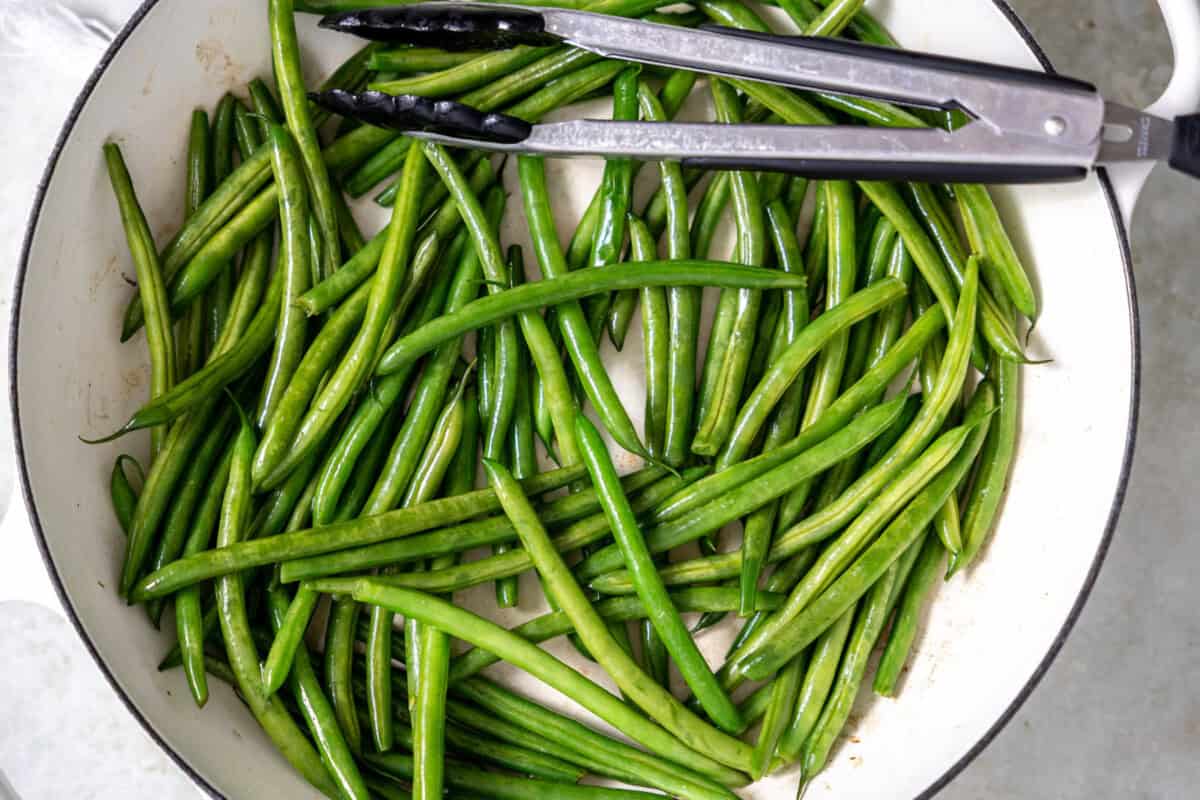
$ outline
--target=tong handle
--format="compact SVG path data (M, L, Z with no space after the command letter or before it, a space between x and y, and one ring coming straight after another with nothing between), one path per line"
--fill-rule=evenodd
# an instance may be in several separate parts
M472 4L437 3L381 8L373 8L327 15L321 19L319 26L378 41L461 51L480 49L504 49L519 45L547 45L559 43L560 38L545 32L544 20L540 12L508 7L494 9Z
M971 163L899 162L869 160L743 159L703 158L683 159L683 167L695 167L706 170L753 170L782 173L823 180L913 181L939 183L1031 184L1079 181L1087 175L1087 169L1069 165L995 164Z
M911 51L834 38L785 35L753 31L712 24L703 24L698 27L706 31L749 40L800 47L810 51L824 52L835 55L867 59L878 64L895 66L901 78L905 71L951 73L962 76L1044 89L1094 93L1097 89L1088 82L1073 78L1039 71L986 63L953 57Z

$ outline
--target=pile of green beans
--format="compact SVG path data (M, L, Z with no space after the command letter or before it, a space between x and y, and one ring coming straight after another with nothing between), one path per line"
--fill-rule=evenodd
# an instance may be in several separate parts
M804 785L827 765L879 648L875 693L899 694L937 574L950 580L984 553L1015 457L1023 354L1018 333L1038 312L1033 286L985 186L828 181L609 160L591 203L564 248L544 160L525 156L508 163L519 191L509 198L499 183L505 162L480 151L450 150L321 113L306 100L294 14L378 5L374 0L265 0L276 88L260 80L187 119L184 222L166 243L155 242L119 146L102 151L139 286L123 317L121 341L145 327L150 397L115 434L148 429L148 462L118 455L109 481L115 518L126 543L119 592L157 621L172 603L177 640L159 668L179 667L197 705L206 704L211 676L231 684L283 756L329 798L485 796L613 800L655 795L578 783L588 774L680 798L727 799L753 780L796 765ZM669 121L692 93L709 93L721 123L924 125L930 120L883 103L641 67L561 46L466 52L372 44L352 55L322 86L444 96L533 120L582 99L610 96L613 119ZM896 46L860 0L785 0L793 32ZM654 0L587 0L583 8L689 26L705 21L765 32L772 27L741 0L701 0L686 14L662 12ZM514 693L485 676L500 661L528 672L624 734L616 739ZM609 373L604 337L621 350L630 329L641 331L645 384L641 431ZM454 592L494 582L495 604L527 615L510 630L455 604ZM387 225L364 238L349 203L386 181ZM564 635L618 687L613 693L538 645ZM505 212L527 225L540 278L534 281L521 249L500 239ZM700 632L718 623L741 629L717 663ZM731 257L718 259L714 232L726 221L735 234ZM706 347L700 344L704 289L716 299ZM541 592L517 591L523 574L537 576ZM763 683L740 702L733 693L746 680ZM672 665L691 696L671 693Z

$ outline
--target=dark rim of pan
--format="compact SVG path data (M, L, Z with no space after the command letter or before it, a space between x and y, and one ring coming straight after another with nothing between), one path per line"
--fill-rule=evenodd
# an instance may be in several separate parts
M48 188L62 151L97 84L130 36L160 0L144 0L110 45L76 99L60 131L38 186L27 226L17 271L10 327L9 373L12 422L21 488L40 551L62 605L83 642L117 696L155 742L199 786L212 797L225 799L225 795L194 767L162 735L129 697L101 656L70 601L60 575L52 559L31 490L22 431L18 386L19 323L22 311L24 285L33 240ZM1140 324L1128 234L1108 174L1101 168L1098 175L1109 204L1112 220L1121 244L1130 315L1132 404L1127 422L1126 441L1118 485L1112 501L1104 534L1077 598L1058 633L1038 665L1014 699L971 748L916 797L922 800L936 795L989 745L1040 683L1073 628L1091 592L1110 545L1126 493L1136 437L1140 397L1141 357ZM1005 0L992 0L1048 73L1056 72L1032 33Z

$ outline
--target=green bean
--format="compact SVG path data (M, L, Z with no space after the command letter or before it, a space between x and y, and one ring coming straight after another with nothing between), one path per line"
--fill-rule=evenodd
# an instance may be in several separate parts
M478 677L460 681L452 690L454 694L463 696L487 711L490 719L504 720L544 736L556 749L557 754L594 772L627 782L659 789L672 795L707 800L711 798L734 798L731 792L704 777L650 753L634 748L623 742L598 733L573 719L545 708L483 678ZM735 785L741 785L746 781L735 773Z
M177 312L205 290L241 249L268 226L277 214L277 186L264 186L271 178L269 149L259 148L249 160L243 162L225 182L217 188L164 252L164 274L169 276L168 297L172 311ZM329 169L338 170L352 166L398 136L396 132L367 125L330 144L322 153ZM142 326L143 314L140 298L135 297L126 310L121 340L126 341Z
M870 654L887 621L890 608L888 603L895 581L896 565L893 564L871 588L860 604L833 690L812 732L805 742L801 759L801 785L807 784L823 767L834 742L846 722L865 673Z
M150 566L151 572L178 558L185 545L193 519L193 513L201 499L215 465L224 450L234 417L231 408L222 410L198 444L198 448L188 456L190 461L177 487L169 510L166 515L161 536ZM153 601L147 604L147 611L156 628L162 612L162 601Z
M279 87L281 101L288 128L295 139L303 161L312 197L312 212L321 236L320 268L318 272L323 278L334 273L338 266L339 240L333 189L314 125L310 116L310 108L301 71L301 59L294 20L293 0L269 0L268 9L274 71Z
M530 376L529 354L522 348L518 360L518 373L517 392L513 423L509 440L509 455L513 468L514 475L520 480L535 475L538 469L530 382L526 376ZM472 482L475 474L475 437L471 437L471 455L469 461L469 468Z
M272 155L272 167L278 188L282 233L280 255L280 268L283 272L282 298L275 336L274 349L255 421L260 430L266 428L279 403L280 398L304 353L307 331L307 320L302 310L295 306L295 300L308 289L311 257L307 243L308 207L306 181L300 156L294 139L283 126L271 124L268 133Z
M510 521L501 515L398 540L324 556L287 562L280 569L284 581L300 580L463 551L478 546L516 540L517 536ZM436 571L387 577L386 582L433 591L451 591L495 579L519 574L533 567L527 554L516 548L503 554ZM583 489L538 508L539 518L547 525L571 524L556 540L556 545L568 552L607 536L608 528L602 514L595 514L600 506L594 490ZM655 485L638 495L634 505L642 510L655 504L678 489L684 480L678 478L664 479L662 468L650 467L625 477L622 482L626 492L638 492L651 484Z
M401 505L411 506L429 499L441 484L461 438L464 411L461 392L466 379L434 423L432 429L425 428L421 443L424 451L410 469L402 485L408 485ZM370 632L367 643L367 710L376 747L381 753L391 749L393 740L390 641L393 624L393 612L377 606L371 609ZM417 676L426 656L421 645L429 643L435 647L434 656L440 651L445 643L429 640L411 618L404 621L408 640L409 696L411 701L418 695L414 688L424 680ZM368 500L369 514L372 500Z
M517 399L521 386L526 386L520 375L521 346L515 320L505 320L495 327L496 335L496 390L483 444L483 456L504 461L516 427ZM515 577L496 582L496 597L498 607L516 607L519 602L519 588ZM513 245L508 252L508 276L512 286L518 283L517 274L524 275L524 264L520 247ZM514 461L514 472L519 477L526 477L534 470L530 464L536 462L536 455L532 450L532 440L530 437L524 466L519 470ZM494 546L494 553L504 553L508 548L506 544Z
M853 608L844 614L816 640L795 704L792 718L778 745L778 752L781 758L790 763L798 757L809 735L815 727L832 688L854 619Z
M680 612L728 611L736 607L738 600L735 590L724 587L696 587L669 593L671 602ZM569 618L561 611L554 611L532 619L512 629L512 632L531 642L539 643L574 631ZM596 604L596 610L606 621L630 621L647 619L648 613L637 596L631 595L612 598ZM449 679L452 684L475 675L488 666L499 661L498 657L485 650L473 648L451 659ZM764 610L776 608L784 600L783 596L775 593L760 593L758 606Z
M753 512L745 522L742 547L740 580L741 598L740 614L745 617L754 606L765 557L769 549L771 535L780 506L780 502L772 502ZM794 231L794 223L782 201L774 200L766 208L770 231L779 264L786 273L805 274ZM770 453L796 434L800 419L803 395L803 381L797 378L781 398L779 405L770 422L763 443L763 450ZM808 322L808 303L805 291L786 292L778 330L769 358L775 363L780 355L780 349L794 342Z
M829 239L829 217L828 196L821 183L815 183L815 203L813 216L804 254L804 259L810 286L810 292L815 296L818 290L823 288L828 274Z
M690 245L693 257L708 257L713 236L726 207L732 190L728 174L723 172L714 176L706 188L695 214L690 236Z
M620 260L626 232L626 219L631 202L634 162L628 158L607 158L599 192L602 198L587 265L591 267L604 267ZM635 65L624 68L615 79L613 90L613 119L626 121L638 119L638 89L640 66ZM586 308L593 339L599 342L612 300L612 295L604 294L590 299Z
M412 139L402 136L388 143L388 144L370 157L344 180L344 188L351 197L358 198L370 191L372 187L402 169Z
M734 310L727 337L722 337L723 331L711 333L707 359L716 361L718 372L712 386L713 396L706 406L704 416L698 416L698 428L691 447L694 453L711 456L717 454L732 430L742 394L761 303L761 293L743 289L734 294L727 290L722 295L722 301L731 303ZM765 227L757 180L752 172L739 171L729 173L737 227L737 259L744 264L758 266L765 262ZM742 114L736 94L730 85L714 79L710 84L719 121L735 125L742 121ZM725 296L737 299L725 301Z
M854 291L858 258L856 250L855 201L852 185L843 181L827 181L821 184L826 198L827 244L826 313L849 300ZM848 328L835 335L820 353L812 376L807 405L800 426L801 430L811 424L836 397L843 381L849 351L850 337ZM810 481L795 488L784 504L802 506L811 486Z
M397 296L412 248L416 223L416 188L421 182L425 164L421 148L414 143L404 170L404 178L407 188L403 201L397 203L375 279L371 284L362 324L341 363L329 377L295 430L295 437L291 442L282 441L283 436L275 437L269 444L266 437L255 456L254 475L256 484L269 488L263 481L273 474L286 455L296 461L321 442L333 423L349 402L353 393L367 376L374 355L381 344L380 338Z
M918 544L919 554L904 586L888 638L878 665L874 681L874 691L883 696L895 696L898 682L912 647L923 602L934 584L946 551L936 536L926 534L922 543Z
M351 481L351 490L361 494L361 499L354 501L356 515L361 511L380 474L381 467L400 428L381 431L379 426L387 419L399 416L390 413L402 395L406 393L411 370L403 370L374 383L370 391L364 393L344 432L326 457L321 468L321 475L313 500L314 521L319 525L334 521L351 502L348 496L342 495ZM440 279L432 289L417 316L418 324L442 312L451 282ZM460 235L445 256L446 263L457 263L460 259L466 235ZM378 459L371 465L366 465L368 448L379 451ZM353 483L361 478L362 484ZM444 293L441 284L446 284Z
M339 796L355 800L367 800L369 794L347 741L340 729L338 721L329 700L323 692L305 647L301 647L295 651L290 672L292 693L309 730L312 734L326 769L336 785ZM290 606L285 592L278 588L268 592L268 602L272 625L275 629L277 638L286 630L296 604L294 599ZM305 591L301 586L297 596Z
M981 236L987 274L995 277L1009 299L1024 316L1035 320L1038 312L1036 297L1024 268L1004 227L994 203L986 187L978 185L956 185L955 196L964 217L969 217Z
M583 706L649 748L672 760L719 779L737 777L735 773L686 746L669 733L630 709L606 691L547 653L489 621L432 596L397 587L388 586L366 579L350 581L354 597L361 602L385 605L397 612L412 617L480 647L495 651L503 658L557 689L565 691ZM602 636L610 636L603 624L599 623ZM560 591L556 596L562 600Z
M353 751L361 752L361 729L351 685L351 676L356 622L360 609L360 605L350 598L335 597L330 610L324 643L324 675L330 699L341 731Z
M920 536L945 500L966 474L983 444L994 408L989 392L976 394L962 427L953 429L938 439L922 457L913 463L915 472L922 460L934 461L931 456L945 445L953 457L935 469L934 479L917 492L872 543L850 563L848 558L841 563L847 568L835 580L826 580L822 590L796 614L787 615L786 609L799 606L794 601L800 597L809 578L820 570L821 562L791 596L787 604L747 643L745 651L726 663L731 675L757 679L770 674L777 667L808 644L857 601ZM833 553L827 550L821 561ZM775 624L777 620L786 620L786 624ZM879 497L893 493L890 489Z
M634 265L618 264L593 272L573 273L521 286L472 302L455 314L447 315L400 339L386 352L379 365L379 374L388 374L415 360L441 343L509 316L542 306L561 305L595 294L616 289L674 285L700 286L711 285L726 288L742 288L758 290L795 289L803 285L803 278L754 267L744 267L709 261L688 260L672 262L653 261Z
M540 574L547 583L548 592L570 617L582 642L614 678L623 692L661 724L665 725L689 747L697 749L688 755L702 755L687 762L701 768L714 759L731 766L740 766L748 755L743 745L709 727L689 712L668 692L645 676L633 661L615 642L573 578L517 484L501 465L485 460L485 465L509 516ZM628 531L635 528L631 513L626 506L619 524L614 521L612 511L620 501L614 473L604 469L595 455L597 447L602 447L598 433L584 425L578 425L586 460L617 536L618 528ZM664 634L664 641L672 647L672 636ZM663 599L662 604L669 606L669 600Z
M204 655L204 644L209 628L208 621L202 613L199 589L192 585L180 591L175 597L176 625L182 664L189 689L198 707L204 707L208 698L208 693ZM219 517L221 504L232 461L233 447L227 447L216 469L212 472L204 497L196 510L182 554L185 558L208 547ZM217 622L215 612L211 618L213 625Z
M234 152L237 146L236 117L241 104L228 92L219 102L213 124L212 141L213 180L216 184L222 182L233 172ZM227 269L221 271L206 299L205 307L208 348L212 349L219 339L228 315L234 289L235 276L233 270ZM243 157L249 157L253 150L246 150Z
M463 92L499 79L559 49L555 47L536 47L519 45L510 49L483 53L464 63L426 75L414 75L391 81L370 83L370 89L396 95L413 94L431 97L445 97Z
M776 750L789 722L789 715L794 708L806 664L804 654L799 654L786 664L774 678L770 700L764 713L764 719L755 745L752 775L757 781L767 774L776 754Z
M810 531L826 535L839 527L865 506L867 510L822 555L817 564L793 591L787 606L744 643L726 664L730 672L737 670L739 662L771 640L859 552L866 541L875 534L898 505L904 503L930 479L929 470L941 459L951 459L962 443L949 434L939 439L940 449L931 448L918 457L915 452L923 447L941 425L960 389L967 370L973 333L971 321L975 318L978 283L978 265L974 259L970 262L956 320L959 324L951 336L951 343L940 369L936 386L914 421L887 454L861 477L836 501L779 536L774 546L782 552L815 541L814 535L804 536ZM959 429L956 437L960 440L966 435Z
M374 52L370 55L368 62L369 69L374 71L395 72L407 74L412 73L439 71L455 67L480 55L481 51L472 51L450 52L435 48L401 46Z
M413 739L414 767L412 798L424 800L441 797L444 780L445 714L449 644L446 634L434 628L422 626L420 632L424 638L421 655L425 663L419 671L418 688L413 715Z
M887 428L903 408L904 398L897 398L865 413L831 436L748 482L737 485L698 508L692 508L687 515L661 522L646 532L646 539L651 552L664 552L715 530L778 497L806 478L823 470L863 448ZM583 578L590 578L619 568L621 561L620 551L614 546L610 546L590 556L576 568L576 574Z
M776 405L807 363L831 341L851 326L893 303L907 292L904 283L886 277L873 286L851 295L808 325L772 364L739 413L731 434L718 459L718 468L738 462L744 458L772 408ZM809 424L815 421L820 415L815 413Z
M258 657L247 614L242 574L230 574L217 579L215 587L219 621L229 660L240 693L257 720L284 756L311 783L326 794L336 791L318 754L279 701L269 697L263 692ZM254 448L254 433L244 416L233 447L228 483L222 502L216 541L219 547L231 545L244 537L250 502L250 462Z
M560 783L483 771L462 762L452 761L447 764L446 783L451 788L479 792L498 800L522 800L529 797L536 797L548 800L640 800L653 796L642 792ZM396 753L371 755L366 758L369 765L389 775L413 780L413 798L431 796L417 793L421 777L421 760ZM397 794L406 798L408 794Z
M175 348L162 272L152 235L136 196L129 173L119 148L115 143L109 142L103 148L109 176L118 204L127 242L136 271L140 297L150 322L147 328L147 343L151 364L150 396L152 401L168 393L175 383ZM156 427L151 433L151 450L155 456L162 452L167 434L166 427Z
M364 513L370 515L389 510L399 503L410 481L437 417L444 404L446 389L462 349L462 339L458 338L441 344L425 367L404 422L365 506ZM446 306L448 311L453 312L463 307L477 293L480 262L478 251L472 250L465 253L455 272ZM490 223L499 219L503 211L504 195L498 187L489 193L487 217Z
M192 114L188 143L184 221L193 215L211 189L212 179L212 158L208 116L204 109L195 109ZM176 348L176 369L179 377L189 376L203 361L205 342L205 308L197 307L189 310L181 321L175 342Z
M126 474L124 466L124 462L132 462L136 469L140 481L143 485L145 481L144 473L140 464L131 456L122 454L115 460L110 480L110 495L115 515L123 533L127 535L131 527L138 496L138 492L133 487Z
M370 277L377 267L390 228L390 224L370 241L331 277L322 281L299 299L298 303L311 316L323 313L340 302ZM449 240L460 221L459 212L453 199L446 199L421 230L425 231L417 248L417 253L430 246L431 239ZM471 171L470 186L474 191L481 192L496 178L487 160L480 160Z
M662 457L666 415L667 411L669 378L668 369L670 343L668 337L669 324L666 291L656 287L641 290L644 352L647 389L644 437L648 450L657 457ZM655 246L650 233L643 222L635 217L630 216L628 223L630 234L632 260L638 262L653 260L655 255Z
M1016 363L1000 357L993 360L998 416L980 455L980 466L964 505L963 519L963 552L952 558L948 575L952 575L971 563L981 550L993 526L1004 492L1013 459L1018 428L1019 398L1019 369Z
M536 255L546 280L511 289L507 294L476 301L476 305L500 300L499 310L507 314L544 304L557 306L559 326L577 374L589 399L600 415L605 427L621 447L637 455L648 456L600 360L599 352L580 304L574 301L585 295L567 295L553 301L506 308L518 293L531 294L553 284L603 282L623 270L621 266L613 265L601 270L569 273L563 253L559 246L546 188L543 162L540 158L520 157L518 161L522 191ZM394 348L385 359L395 354L398 348ZM561 440L562 431L555 426ZM638 265L639 273L646 265Z
M371 517L237 544L224 548L202 552L170 564L139 582L130 597L135 603L155 597L166 596L197 582L253 567L375 543L414 534L500 510L499 502L492 490L484 489L464 495L437 500ZM581 466L571 466L540 474L521 483L528 494L539 494L563 487L585 476L587 471Z
M650 612L650 618L685 680L699 699L708 716L726 731L736 729L741 721L733 704L720 688L692 639L657 575L657 571L617 477L600 434L583 415L578 415L576 426L584 457L611 528L634 580L639 597Z
M292 670L293 661L301 646L319 595L307 587L301 586L284 609L276 626L275 637L262 668L262 677L264 692L269 696L278 691ZM273 608L277 592L270 592L270 596Z

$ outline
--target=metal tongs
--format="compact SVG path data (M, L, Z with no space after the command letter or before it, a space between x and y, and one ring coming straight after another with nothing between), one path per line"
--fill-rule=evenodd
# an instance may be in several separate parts
M350 12L324 17L321 26L375 40L460 50L564 43L612 58L807 89L880 99L911 106L963 111L971 121L954 131L920 128L582 120L533 124L502 113L483 113L454 101L372 92L354 93L337 90L312 94L313 101L339 114L449 145L553 156L592 155L680 161L705 168L779 171L817 178L902 179L940 182L1029 183L1080 180L1094 167L1117 162L1163 160L1182 171L1200 178L1200 114L1168 120L1104 100L1092 84L1039 72L833 39L764 34L717 26L694 29L561 8L442 2Z

